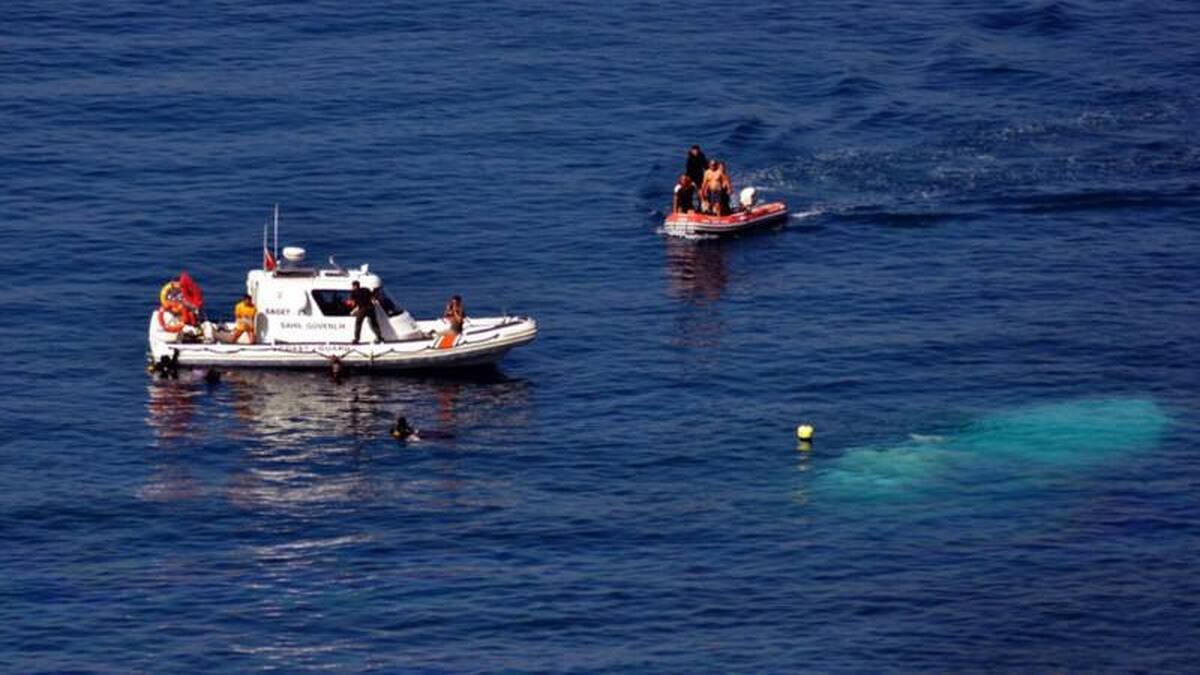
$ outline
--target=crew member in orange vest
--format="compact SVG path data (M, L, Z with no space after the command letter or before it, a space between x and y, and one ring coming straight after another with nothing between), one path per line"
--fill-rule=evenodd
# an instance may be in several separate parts
M243 334L248 334L250 339L250 343L254 344L256 340L255 329L255 321L257 310L250 295L246 294L242 299L235 307L236 329L230 342L237 343Z

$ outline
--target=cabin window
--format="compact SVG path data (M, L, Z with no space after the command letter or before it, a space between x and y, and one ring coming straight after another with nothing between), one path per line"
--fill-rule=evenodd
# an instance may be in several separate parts
M348 316L351 314L351 308L347 305L350 295L349 290L313 290L311 295L325 317Z
M350 298L350 290L343 290L314 289L311 295L325 317L350 316L353 309L346 304ZM395 303L383 290L379 289L376 296L382 308L389 317L401 314L404 310Z

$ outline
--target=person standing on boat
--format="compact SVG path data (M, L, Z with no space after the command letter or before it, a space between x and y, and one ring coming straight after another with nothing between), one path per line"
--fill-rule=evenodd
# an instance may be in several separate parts
M235 311L236 329L230 341L232 343L237 343L243 334L249 335L251 345L256 342L255 327L255 320L257 311L252 298L249 294L245 294L242 299L235 307Z
M716 195L716 206L714 210L718 215L725 216L731 213L730 203L733 190L730 178L729 178L726 165L724 161L717 161L717 168L718 173L716 179L717 184Z
M705 174L704 182L701 189L701 195L706 207L704 212L719 216L725 216L730 214L730 197L732 193L732 185L727 173L724 162L716 160L712 160Z
M699 187L703 184L706 169L708 164L708 160L699 145L693 145L689 150L686 161L686 165L685 172L691 181L693 185Z
M362 324L365 319L369 320L376 337L376 342L382 342L382 333L375 315L375 299L374 294L371 290L363 288L358 280L352 282L352 288L350 296L346 303L352 310L351 314L356 318L353 344L359 344Z
M700 211L705 214L712 214L710 201L712 180L715 170L716 161L712 159L704 172L702 180L699 184L699 191Z
M696 210L695 202L696 196L696 186L686 173L680 175L678 182L674 189L673 208L671 212L675 214L693 212Z
M453 334L458 335L462 333L465 319L465 312L461 296L456 294L451 297L444 312L443 317L449 325L449 329Z

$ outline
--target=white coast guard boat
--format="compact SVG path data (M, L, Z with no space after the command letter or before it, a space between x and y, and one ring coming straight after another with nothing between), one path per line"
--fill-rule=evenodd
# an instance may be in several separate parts
M163 287L162 305L149 316L149 351L152 364L166 360L179 367L329 368L333 365L380 370L442 369L493 364L511 349L533 342L538 332L535 320L521 316L467 317L461 334L448 333L449 325L445 319L417 321L383 291L382 280L365 265L350 271L331 261L332 269L321 269L305 266L303 248L287 247L278 268L271 257L265 269L250 270L247 275L246 292L257 306L253 335L244 334L234 343L236 324L198 320L203 313L201 292L185 274L182 293L171 293L181 285L174 281ZM382 334L376 336L369 321L363 321L360 344L353 343L356 320L347 304L352 286L356 281L365 289L377 291L373 310Z

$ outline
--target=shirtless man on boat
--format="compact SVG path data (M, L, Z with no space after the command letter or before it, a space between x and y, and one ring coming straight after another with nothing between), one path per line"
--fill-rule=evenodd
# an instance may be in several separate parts
M733 188L724 162L716 159L709 160L698 145L692 145L687 155L684 173L675 186L672 214L695 212L709 215L726 216L732 212L730 204ZM689 184L692 192L698 196L699 208L686 208L690 205Z
M701 192L702 199L707 203L707 212L714 215L723 216L730 214L730 197L732 193L732 185L727 173L724 161L712 160L705 174Z
M690 174L700 169L696 158L704 156L695 145L688 154L684 173L679 177L674 188L671 212L664 219L663 223L666 234L678 236L704 235L709 236L737 235L753 229L785 223L788 217L787 205L780 201L759 203L756 187L746 187L736 196L725 162L711 159L698 183ZM699 210L693 206L693 194L698 197Z

